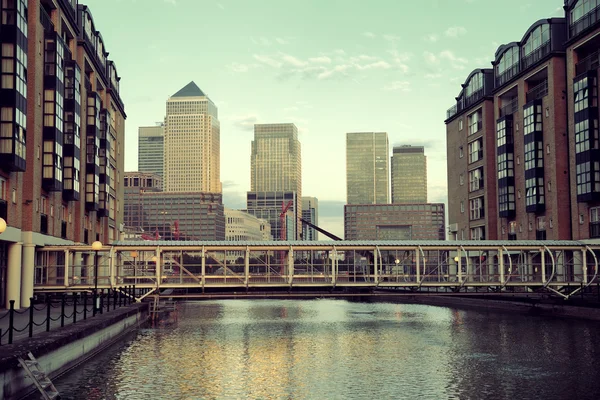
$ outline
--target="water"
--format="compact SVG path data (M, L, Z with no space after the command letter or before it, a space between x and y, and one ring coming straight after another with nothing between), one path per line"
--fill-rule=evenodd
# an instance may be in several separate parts
M293 301L277 300L231 300L181 304L177 323L169 327L142 330L123 343L112 348L55 382L63 399L439 399L600 399L600 325L596 323L507 314L456 310L432 306L379 303L357 303L338 300Z

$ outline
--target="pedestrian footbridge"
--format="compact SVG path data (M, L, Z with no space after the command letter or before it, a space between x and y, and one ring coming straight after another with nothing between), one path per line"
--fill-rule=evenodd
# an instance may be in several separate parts
M213 242L179 241L120 241L96 251L88 245L48 246L38 250L35 274L35 287L36 291L104 289L133 285L147 293L159 293L163 289L188 289L202 291L208 288L260 288L264 291L276 288L408 288L415 290L430 288L445 288L455 291L477 288L499 291L517 287L548 290L565 297L572 296L574 287L580 290L598 283L598 261L600 246L574 241L326 241Z

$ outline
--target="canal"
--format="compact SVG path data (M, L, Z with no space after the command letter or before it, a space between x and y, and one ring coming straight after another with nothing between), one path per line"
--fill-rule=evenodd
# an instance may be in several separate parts
M284 300L227 300L183 303L179 305L177 321L169 326L144 329L54 382L64 399L400 399L541 399L598 399L600 395L600 326L597 322L566 320L502 313L458 310L433 306L380 303L360 303L337 300L288 301Z

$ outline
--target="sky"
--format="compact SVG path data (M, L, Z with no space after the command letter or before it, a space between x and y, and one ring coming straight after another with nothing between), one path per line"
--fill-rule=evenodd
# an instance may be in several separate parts
M390 146L403 144L424 145L428 161L428 202L447 202L445 117L470 72L477 68L490 68L496 50L501 44L521 40L526 29L539 19L562 16L562 0L318 0L79 0L89 6L97 29L101 32L110 59L114 60L121 79L120 92L126 111L125 167L128 172L137 170L138 127L152 125L163 120L167 99L191 81L195 82L217 106L221 125L221 174L225 207L245 209L245 197L250 188L250 153L254 123L294 123L298 126L302 152L303 195L319 198L319 226L343 238L343 206L346 200L345 139L347 132L388 132Z

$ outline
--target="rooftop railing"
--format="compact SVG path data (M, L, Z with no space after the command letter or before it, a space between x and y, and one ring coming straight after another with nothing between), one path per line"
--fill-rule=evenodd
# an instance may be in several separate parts
M529 102L534 100L539 99L547 95L548 93L548 81L546 78L545 80L528 90L526 97L526 101Z

